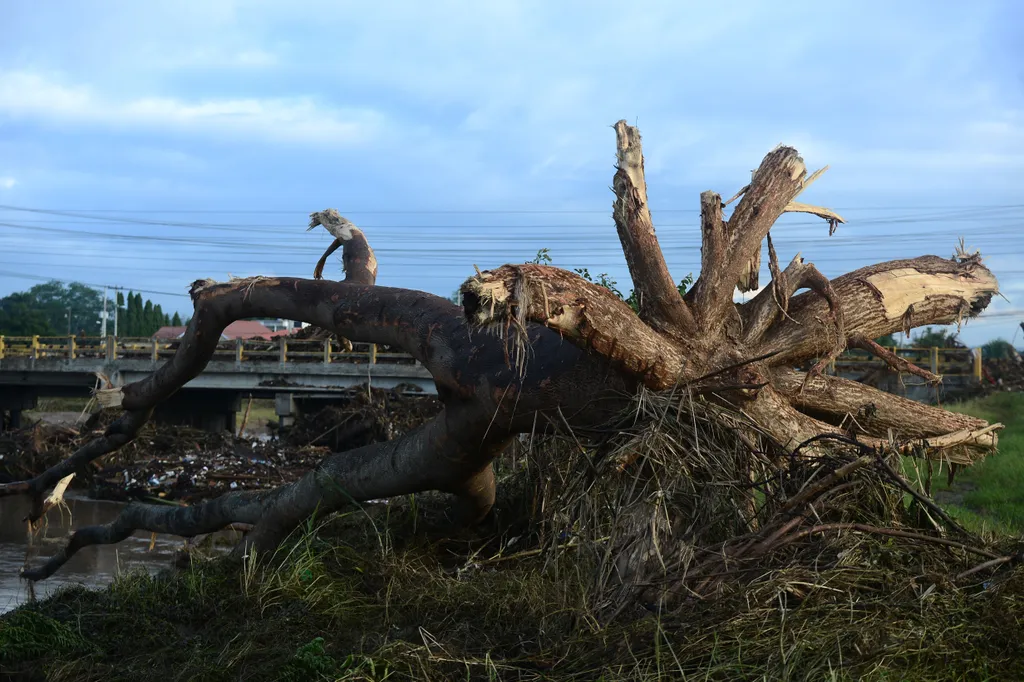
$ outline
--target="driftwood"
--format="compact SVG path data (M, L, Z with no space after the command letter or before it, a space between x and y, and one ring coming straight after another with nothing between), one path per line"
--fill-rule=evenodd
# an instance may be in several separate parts
M781 146L767 154L727 220L720 194L701 194L702 270L693 287L681 297L662 256L648 207L639 131L622 121L615 125L618 153L613 216L636 292L639 314L607 289L561 269L537 264L508 265L473 276L462 285L463 306L421 291L376 286L377 262L363 232L332 210L312 214L311 227L323 224L336 239L316 267L314 279L258 277L221 283L198 279L190 289L196 311L175 355L147 379L98 393L101 404L124 413L103 435L34 479L0 486L0 495L26 494L34 500L33 521L43 512L47 491L91 461L130 442L158 404L199 374L212 356L222 329L232 321L259 316L302 320L351 341L385 344L407 351L432 374L443 409L436 418L394 440L331 455L303 479L271 491L229 493L190 508L130 504L113 524L79 529L57 556L23 574L33 581L52 575L76 550L91 544L119 542L138 529L193 537L235 524L253 525L234 555L270 551L305 518L359 501L437 489L457 496L468 523L485 517L496 500L492 462L518 434L570 426L581 440L608 427L641 388L660 390L679 387L742 411L752 425L750 439L766 438L788 448L826 434L843 433L869 445L893 445L912 454L968 465L995 448L998 426L909 401L863 385L823 375L827 362L850 344L882 354L865 340L919 326L960 322L981 312L999 288L978 255L928 256L879 264L830 280L798 255L782 270L768 233L778 217L789 210L821 216L833 229L843 219L829 209L798 203L797 198L823 171L809 174L795 149ZM767 240L772 281L748 303L734 304L734 289L755 290L763 243ZM346 276L340 283L321 279L328 254L342 248ZM817 358L810 373L791 368Z

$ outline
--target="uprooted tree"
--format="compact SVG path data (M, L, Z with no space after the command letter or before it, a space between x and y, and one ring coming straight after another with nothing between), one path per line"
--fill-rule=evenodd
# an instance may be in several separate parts
M795 201L823 171L808 174L795 148L779 147L766 156L746 187L726 202L710 190L701 195L702 262L699 278L682 297L665 264L648 208L639 132L622 121L616 123L617 151L613 216L635 289L637 312L607 289L564 270L540 264L507 265L475 275L461 286L463 306L422 291L376 286L377 261L363 233L332 209L311 215L311 228L322 224L336 239L317 265L313 279L254 277L221 283L198 279L190 289L196 311L174 357L143 381L98 391L101 404L124 411L102 435L34 479L0 486L0 495L26 494L34 500L29 520L38 520L55 499L52 490L90 462L131 442L157 406L205 368L226 325L241 318L274 317L302 320L350 340L390 345L407 351L432 374L443 409L437 417L394 440L329 455L303 479L271 491L233 492L188 508L130 503L112 524L78 529L58 555L22 574L31 581L48 577L84 545L119 542L138 529L194 537L236 524L252 525L234 556L273 549L305 518L361 501L432 490L453 494L468 523L485 517L496 500L492 462L520 434L570 428L580 440L606 430L640 390L679 390L745 414L752 448L763 439L788 449L826 434L841 434L865 444L966 466L994 448L999 425L907 400L822 371L846 346L867 349L899 370L936 382L939 378L899 358L870 340L920 326L957 323L981 313L997 290L997 280L976 255L959 250L951 259L931 256L882 263L830 280L798 255L781 267L769 231L783 212L804 212L824 218L833 231L842 218L831 210ZM733 290L755 291L765 240L772 281L747 303L735 304ZM321 279L328 255L342 248L345 278L338 283ZM814 361L808 373L794 368ZM727 220L724 208L738 201Z

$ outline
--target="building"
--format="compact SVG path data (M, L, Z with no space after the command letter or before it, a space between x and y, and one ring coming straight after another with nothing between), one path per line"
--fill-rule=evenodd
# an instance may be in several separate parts
M237 320L228 325L223 331L221 335L222 340L247 339L259 338L264 339L269 339L282 335L290 333L295 329L291 327L273 330L257 320ZM168 326L159 328L151 338L159 340L171 340L181 338L184 334L187 328L183 326Z

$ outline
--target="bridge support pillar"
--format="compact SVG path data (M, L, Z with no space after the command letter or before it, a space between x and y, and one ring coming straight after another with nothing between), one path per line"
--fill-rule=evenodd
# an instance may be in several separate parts
M275 412L278 418L279 423L282 428L292 427L294 424L297 413L296 402L294 398L294 394L288 393L277 393L275 396Z
M38 396L32 391L13 389L6 389L0 392L0 432L7 430L14 430L22 427L22 414L24 410L35 408L38 403Z
M236 427L236 414L241 406L241 398L237 392L212 390L185 389L178 392L162 403L155 410L153 420L159 423L187 426L213 432L229 431L234 434Z

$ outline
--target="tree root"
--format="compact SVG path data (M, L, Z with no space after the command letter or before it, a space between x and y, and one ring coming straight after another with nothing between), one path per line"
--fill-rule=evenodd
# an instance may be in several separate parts
M998 445L997 431L1002 428L1001 424L989 425L983 420L944 410L891 394L861 383L837 377L821 376L810 378L798 371L775 367L771 372L772 385L796 408L826 415L844 424L843 429L860 437L863 442L880 447L895 447L899 452L948 461L959 464L972 464Z

